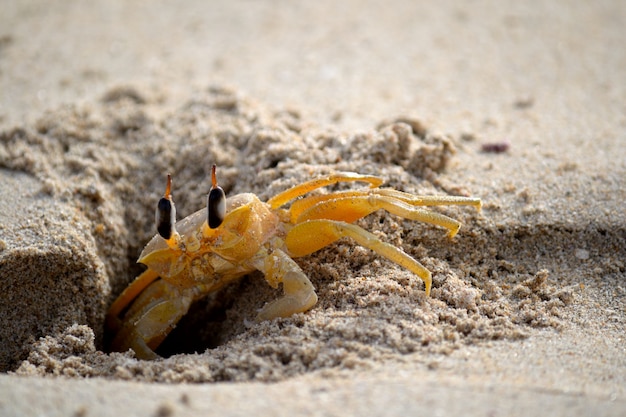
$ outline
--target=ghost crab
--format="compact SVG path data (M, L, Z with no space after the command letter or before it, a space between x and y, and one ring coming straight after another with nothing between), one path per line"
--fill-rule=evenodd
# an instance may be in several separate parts
M259 321L288 316L311 309L318 300L313 285L293 259L313 253L341 238L346 237L413 272L424 281L426 295L430 294L432 282L431 273L417 261L398 248L382 241L353 222L380 209L407 219L426 222L446 228L450 237L456 235L462 223L442 214L421 208L425 206L448 205L470 205L480 209L481 199L452 196L417 196L391 189L378 188L384 181L379 177L348 172L342 172L304 182L278 194L264 202L250 192L227 198L217 183L215 164L212 168L212 185L206 207L176 223L175 207L171 195L172 176L168 175L164 197L159 200L155 216L158 234L149 241L137 261L149 267L130 284L112 304L107 315L107 329L112 336L111 349L115 351L133 350L137 357L144 359L159 358L154 351L187 312L192 302L255 270L261 271L269 285L276 289L281 283L284 295L264 306L256 316ZM313 190L341 182L362 182L370 184L368 189L340 191L302 197ZM291 201L289 209L281 208Z

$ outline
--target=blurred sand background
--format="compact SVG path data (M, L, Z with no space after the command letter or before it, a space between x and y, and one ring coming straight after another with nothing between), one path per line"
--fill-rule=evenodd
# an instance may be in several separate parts
M292 415L535 415L623 415L626 411L626 210L626 48L626 5L621 1L493 2L238 2L57 2L0 0L0 286L1 332L0 414L5 415ZM132 263L152 232L152 212L166 170L176 171L177 203L183 216L196 210L211 159L219 162L228 192L252 191L266 197L314 174L349 169L381 174L391 186L411 192L476 195L486 203L482 213L456 208L443 211L465 223L461 233L450 243L441 230L377 214L362 225L404 248L435 273L433 300L423 299L420 281L346 241L301 262L320 293L320 305L297 318L246 328L243 320L276 294L249 278L224 296L246 295L225 319L218 348L194 355L177 355L155 364L137 361L127 354L102 354L102 318L107 305L140 269ZM505 153L483 152L484 143L509 143ZM196 311L197 322L211 314Z

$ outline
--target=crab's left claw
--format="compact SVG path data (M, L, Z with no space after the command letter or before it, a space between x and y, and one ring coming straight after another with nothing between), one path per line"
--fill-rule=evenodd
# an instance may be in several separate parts
M154 282L139 295L126 314L123 322L116 333L111 343L111 347L113 351L123 352L131 348L139 359L153 360L159 357L154 351L176 325L182 316L186 314L193 300L192 296L163 280L159 280Z

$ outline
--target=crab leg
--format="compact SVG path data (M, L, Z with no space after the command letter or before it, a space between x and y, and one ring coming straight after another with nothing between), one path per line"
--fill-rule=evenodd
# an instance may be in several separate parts
M459 196L443 195L415 195L393 189L385 188L386 189L372 190L381 195L395 198L406 202L412 205L421 206L459 205L466 205L473 206L480 210L482 206L482 202L480 198Z
M270 320L277 317L288 317L294 314L307 311L315 305L317 301L317 297L313 285L298 265L285 253L279 249L273 250L273 252L262 257L256 262L257 269L264 273L266 280L270 286L276 289L281 282L283 285L284 295L281 297L265 305L257 315L257 321Z
M326 199L319 199L311 206L301 211L301 207L296 207L297 218L295 222L300 223L308 220L323 219L338 220L351 223L380 209L384 209L388 212L407 219L425 222L447 228L449 237L454 237L461 226L460 222L445 215L415 206L422 205L422 200L402 200L379 192L385 190L372 190L359 193L351 193L347 196L335 192L335 197ZM463 197L457 197L457 200L450 200L451 197L445 197L441 200L443 205L446 201L452 201L452 204L468 204L475 205L474 199L467 199ZM306 203L308 198L301 201ZM427 203L431 203L430 199Z
M106 326L108 331L112 333L116 333L121 325L119 315L139 294L155 280L159 277L158 273L152 270L148 269L136 278L118 297L109 308L106 318Z
M139 359L155 359L159 357L154 351L176 325L182 316L186 314L194 298L190 291L182 291L163 280L158 280L150 285L142 292L126 314L120 328L111 343L111 350L122 352L131 348Z
M360 190L342 191L324 195L316 195L307 197L293 202L289 210L292 223L298 223L301 215L312 207L326 201L343 199L345 203L341 208L342 213L351 208L350 197L359 198L368 197L372 205L377 200L388 200L392 199L399 200L413 206L461 205L470 205L480 209L481 205L481 200L476 198L457 196L418 196L390 189L372 189L368 190ZM352 222L378 209L373 209L365 214L357 216L354 220L340 219L348 222Z
M275 209L307 193L319 188L341 182L354 182L354 181L370 183L370 187L373 188L380 186L383 182L381 178L374 176L365 175L349 172L343 172L330 175L328 177L311 180L298 185L284 191L271 198L266 202L272 207L270 208Z
M430 294L432 283L431 273L424 266L401 250L380 240L374 235L355 225L341 221L319 219L306 221L295 226L290 230L285 239L286 246L291 256L298 257L310 254L326 246L343 237L349 237L353 239L360 245L370 249L393 262L413 272L424 281L426 295Z

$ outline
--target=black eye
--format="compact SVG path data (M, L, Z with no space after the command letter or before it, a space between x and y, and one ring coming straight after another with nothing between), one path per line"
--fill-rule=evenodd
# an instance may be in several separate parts
M208 195L207 202L207 222L210 228L214 229L220 226L225 218L226 210L226 197L222 188L217 185L216 174L216 165L212 165L212 187Z
M225 215L226 208L225 199L226 199L225 194L222 188L218 186L218 187L211 189L208 196L207 206L208 210L208 224L211 229L214 229L220 226L224 219Z
M168 174L167 184L165 194L158 202L155 214L155 221L159 235L168 241L171 238L175 231L176 211L174 203L170 194L171 186L171 176Z
M173 227L172 227L175 222L175 208L171 201L165 198L161 198L158 203L156 211L155 218L158 233L165 239L168 240L172 236L173 232Z

